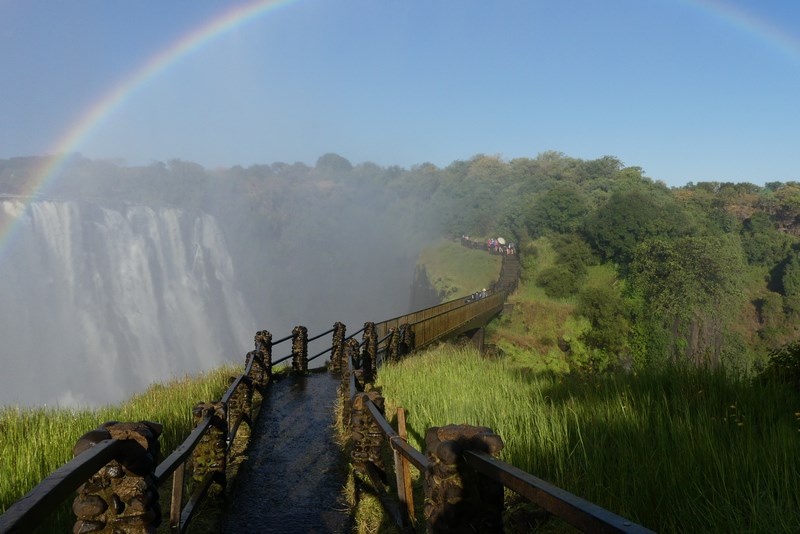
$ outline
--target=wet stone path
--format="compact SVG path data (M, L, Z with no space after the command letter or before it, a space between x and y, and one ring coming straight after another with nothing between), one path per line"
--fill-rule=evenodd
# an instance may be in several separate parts
M231 493L223 533L345 533L351 530L351 520L342 501L341 491L345 481L346 468L339 449L333 439L333 413L339 379L328 373L315 373L304 376L290 376L269 386L255 425L247 460L243 463Z

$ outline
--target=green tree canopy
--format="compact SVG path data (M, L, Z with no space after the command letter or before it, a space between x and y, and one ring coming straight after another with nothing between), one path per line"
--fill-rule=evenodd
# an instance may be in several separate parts
M624 266L630 263L636 247L648 239L658 237L668 238L688 234L690 230L690 224L686 216L672 197L651 194L644 190L613 193L607 202L588 218L584 227L584 231L591 245L605 260L612 260Z
M582 224L587 212L587 202L576 186L570 183L558 183L552 188L536 198L527 213L527 227L530 235L535 237L550 232L563 233L571 233L576 231Z
M650 314L661 319L663 325L669 325L676 341L682 339L686 355L697 359L700 352L711 357L712 361L718 361L722 350L722 330L724 325L732 320L743 282L742 275L745 266L740 247L734 238L710 236L688 236L676 239L657 238L647 241L636 248L630 270L633 286L647 304Z

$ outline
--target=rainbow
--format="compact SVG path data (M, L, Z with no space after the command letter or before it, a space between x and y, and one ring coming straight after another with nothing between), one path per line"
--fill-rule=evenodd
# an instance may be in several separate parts
M738 31L749 35L775 49L793 61L800 60L800 38L787 32L778 26L756 16L750 12L721 0L682 0L683 3L705 14L711 18L717 19Z
M215 38L296 0L254 0L230 8L178 39L165 49L152 57L120 82L81 115L75 123L62 134L49 152L51 156L43 159L42 165L34 171L22 195L29 198L41 191L59 174L68 158L94 129L101 124L107 116L124 102L137 90L173 64ZM731 5L721 0L680 0L686 5L770 44L794 60L800 59L800 39L740 8ZM16 222L22 219L22 214L8 220L0 219L0 259L11 238Z
M94 129L100 125L107 116L120 106L135 92L170 66L216 38L247 23L251 22L297 0L254 0L233 7L222 12L173 42L166 48L150 58L117 84L101 98L86 110L58 139L49 152L50 156L42 158L43 163L33 171L32 176L21 195L30 198L47 187L60 173L69 157ZM23 219L22 215L18 215L16 219L4 220L0 216L0 261L3 252L11 240L17 221Z

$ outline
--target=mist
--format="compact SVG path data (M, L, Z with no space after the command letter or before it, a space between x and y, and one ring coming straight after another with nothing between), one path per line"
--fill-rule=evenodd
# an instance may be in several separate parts
M33 199L16 197L31 168L31 160L0 160L0 218L16 221L13 239L0 257L0 357L4 370L0 377L0 405L94 406L121 401L152 383L206 370L228 362L243 362L256 330L268 329L276 339L288 335L296 324L307 326L310 336L330 328L336 320L346 323L349 333L360 329L365 321L378 321L406 313L411 307L411 289L418 252L435 230L420 223L424 218L380 177L390 171L371 164L354 165L338 155L327 154L313 168L302 164L277 164L209 170L191 162L175 161L136 167L74 156L53 186ZM327 337L310 348L311 355L330 341ZM275 348L276 359L291 349L284 345Z

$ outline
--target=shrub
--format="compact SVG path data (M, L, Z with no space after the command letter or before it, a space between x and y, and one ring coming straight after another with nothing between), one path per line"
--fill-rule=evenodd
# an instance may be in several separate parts
M554 266L541 271L536 280L536 284L544 289L545 293L550 297L557 298L564 298L576 294L581 281L581 276L561 266Z
M781 383L788 384L797 389L800 389L800 341L796 341L781 348L771 352L766 366L759 376L763 382Z

